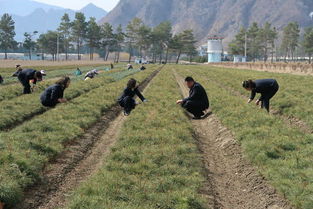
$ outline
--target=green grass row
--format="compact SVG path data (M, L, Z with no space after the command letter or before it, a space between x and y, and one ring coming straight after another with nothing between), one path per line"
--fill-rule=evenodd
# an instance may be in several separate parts
M22 198L24 188L34 183L40 179L43 166L66 148L62 145L69 141L76 139L80 136L101 117L102 114L116 104L116 100L125 86L130 76L128 77L114 83L97 88L75 99L68 103L59 105L55 108L24 123L8 132L0 133L0 201L5 203L9 206L18 202ZM132 76L141 81L148 77L153 71L153 69L145 71Z
M106 68L110 68L109 65L99 64L97 64L93 66L88 65L76 66L59 66L39 67L24 67L24 69L28 69L45 70L47 74L48 75L44 78L49 79L59 77L64 75L71 76L73 75L77 67L81 67L80 68L83 73L83 74L95 68L101 70L105 70ZM18 82L18 79L10 76L17 70L14 68L0 68L0 76L1 74L4 78L4 82L5 81L1 86L0 84L0 89L5 86L11 84ZM119 65L115 67L121 67L121 65Z
M9 85L0 85L0 102L4 100L8 100L14 98L23 94L23 88L19 81L16 77L11 79L15 81L13 82ZM37 86L42 87L47 87L47 86L52 84L54 81L60 77L65 76L70 76L72 80L72 81L76 81L83 80L84 78L84 73L80 76L75 76L74 74L74 70L72 69L60 70L54 69L56 70L51 70L52 76L49 71L50 76L45 77L43 82L38 82ZM100 70L104 70L103 66L101 67L96 67L96 69ZM91 67L85 67L85 71L87 71L91 69Z
M46 85L40 85L37 90L33 94L20 96L12 99L0 102L0 131L11 128L27 119L31 118L35 115L42 113L50 109L45 107L41 103L39 98L41 94L44 90ZM100 87L104 85L111 85L111 83L138 72L138 70L133 70L131 71L116 71L113 73L103 73L98 76L94 79L89 81L80 81L72 82L70 88L66 90L65 95L65 99L71 100L75 98L85 94L92 90Z
M205 209L207 204L205 198L199 192L205 180L202 171L202 166L200 154L197 148L195 139L193 137L193 129L191 124L184 113L175 103L176 99L180 97L179 89L170 70L164 69L152 82L145 95L148 98L149 102L139 106L133 111L131 115L124 124L117 143L112 149L111 153L107 159L103 159L104 165L98 172L76 190L70 199L70 204L65 208L78 209L87 209L91 208L96 209L106 208L115 209L153 209L157 208L164 209Z
M213 112L219 117L223 124L231 130L236 138L242 145L244 152L248 159L254 163L262 174L268 179L277 190L290 200L295 207L300 209L311 209L313 204L313 135L303 133L297 129L288 127L282 120L263 111L259 110L253 105L247 105L241 98L234 95L225 89L218 86L213 82L208 81L207 77L214 78L212 73L219 70L204 68L200 69L199 66L192 67L190 66L184 70L178 71L184 76L191 75L205 87L209 95ZM226 80L222 73L218 73L216 79L223 84ZM270 77L273 75L264 73L264 76ZM238 80L238 85L240 89L240 83Z
M217 82L224 86L229 87L236 91L241 93L241 94L249 96L249 92L242 88L241 83L243 80L252 79L273 78L277 80L280 85L280 89L277 95L273 98L272 102L272 107L276 110L281 114L288 116L295 117L304 121L313 129L313 102L312 98L313 92L313 88L311 88L313 81L313 76L306 76L286 74L253 71L249 70L228 69L202 66L200 66L193 70L198 73L205 72L208 79L212 79Z

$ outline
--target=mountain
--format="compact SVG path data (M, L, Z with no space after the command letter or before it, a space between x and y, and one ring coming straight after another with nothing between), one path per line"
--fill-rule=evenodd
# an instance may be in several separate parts
M255 22L262 24L268 21L280 30L289 22L296 21L300 23L301 27L313 26L313 19L309 16L313 10L313 0L121 0L117 6L106 16L99 23L109 22L115 26L121 23L124 27L133 17L140 17L147 25L154 26L163 21L170 21L173 25L173 32L176 33L186 29L193 29L197 37L200 42L205 42L208 35L218 34L225 37L225 41L229 42L242 25L246 27Z
M90 17L96 17L97 21L104 17L107 13L106 11L98 7L93 4L89 4L80 10L78 11L53 6L46 4L44 4L29 0L0 0L0 15L7 13L11 14L15 22L16 40L21 42L24 38L23 34L26 32L30 33L34 31L38 31L40 35L40 33L44 33L50 30L55 30L59 25L61 18L64 14L64 13L68 13L71 19L73 20L76 12L83 12L86 17L87 22ZM23 12L24 5L26 10ZM10 2L14 2L14 7L12 4ZM9 5L11 4L11 7Z
M25 16L29 15L37 9L40 8L46 11L51 10L49 9L62 10L63 8L46 4L34 1L28 0L0 0L0 14L7 13L16 15Z

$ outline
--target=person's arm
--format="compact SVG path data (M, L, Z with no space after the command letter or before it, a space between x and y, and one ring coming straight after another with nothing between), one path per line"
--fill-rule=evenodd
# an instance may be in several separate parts
M144 101L143 102L147 100L145 98L138 89L137 87L135 90L136 95L142 100L140 101Z
M67 101L67 100L63 98L63 93L64 93L62 89L60 88L54 88L51 93L51 101L56 101L56 103L63 103Z
M252 89L250 97L248 101L248 103L250 103L254 100L256 95L256 91L254 90L253 90Z
M200 91L200 87L196 86L193 88L193 89L191 94L187 98L183 99L183 103L187 102L189 100L197 100L198 97L199 99Z

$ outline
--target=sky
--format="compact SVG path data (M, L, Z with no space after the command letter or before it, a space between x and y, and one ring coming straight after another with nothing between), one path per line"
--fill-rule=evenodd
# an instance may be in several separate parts
M75 10L78 10L82 8L88 4L88 3L92 3L101 8L106 9L104 10L109 11L111 10L116 6L119 1L120 0L36 0L34 1L46 3L52 5L58 6Z

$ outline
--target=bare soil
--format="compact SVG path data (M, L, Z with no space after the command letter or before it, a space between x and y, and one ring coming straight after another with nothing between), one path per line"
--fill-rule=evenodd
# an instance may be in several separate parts
M65 206L66 204L67 195L76 188L81 183L98 170L104 162L106 156L110 153L110 149L118 139L119 132L126 118L121 113L121 109L116 105L106 112L105 112L101 119L81 137L72 141L66 145L67 149L45 168L43 172L43 180L26 191L24 200L14 208L17 209L53 209ZM154 77L158 74L162 67L153 73L139 85L141 90L146 88Z
M205 119L201 120L193 120L195 135L199 148L202 153L202 157L207 176L207 181L203 186L203 193L208 197L209 207L216 209L290 209L291 207L287 201L279 194L275 190L254 167L245 157L239 144L235 139L230 131L225 127L221 123L215 115L212 114ZM183 95L188 96L188 90L184 85L183 79L174 71L175 76Z

